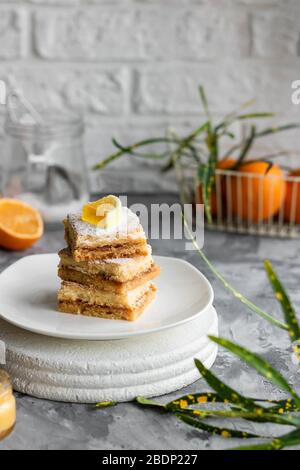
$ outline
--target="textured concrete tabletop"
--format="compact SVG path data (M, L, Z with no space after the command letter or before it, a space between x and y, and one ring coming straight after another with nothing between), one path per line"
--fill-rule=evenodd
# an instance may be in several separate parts
M60 403L42 400L17 394L18 419L15 430L10 437L0 443L0 449L174 449L220 449L236 445L238 440L215 438L204 432L195 430L168 415L161 415L152 410L139 408L136 404L128 403L97 411L91 406ZM300 300L299 281L300 277L299 256L300 240L261 238L211 232L206 232L204 249L206 254L231 283L252 300L270 313L280 318L281 314L267 281L263 268L263 261L266 257L271 259L284 282L296 307L300 310ZM207 269L196 252L185 252L183 242L176 240L172 241L150 240L155 254L169 255L186 259L202 271L212 282L215 292L215 305L219 314L220 324L220 335L237 342L261 354L280 370L295 387L299 389L299 373L291 361L291 353L288 338L284 331L277 329L248 310L229 294ZM251 369L223 350L220 350L213 370L221 378L244 394L255 396L279 398L283 395ZM46 231L45 236L36 246L24 253L19 254L0 251L0 270L4 269L20 257L26 254L56 252L64 245L62 227L55 231ZM271 435L283 433L288 428L234 422L240 428ZM136 202L155 203L176 201L174 196L133 196L128 199L130 203ZM204 381L200 380L182 391L157 399L166 402L184 393L209 390Z

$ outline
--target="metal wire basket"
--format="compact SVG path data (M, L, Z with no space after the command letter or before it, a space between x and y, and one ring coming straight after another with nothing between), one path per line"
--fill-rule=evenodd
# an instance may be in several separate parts
M248 173L229 170L217 169L211 200L212 222L206 221L205 225L208 229L247 234L295 238L300 237L300 176L274 176L270 174ZM202 193L197 176L197 166L190 161L181 161L176 164L176 171L180 192L180 197L183 204L191 203L193 204L202 203Z

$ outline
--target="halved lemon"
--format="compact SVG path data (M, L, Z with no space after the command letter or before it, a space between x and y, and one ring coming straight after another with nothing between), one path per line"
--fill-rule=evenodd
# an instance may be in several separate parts
M20 200L7 198L2 198L0 201L0 246L10 250L23 250L28 248L33 245L36 241L40 239L43 234L43 222L40 213L30 205Z

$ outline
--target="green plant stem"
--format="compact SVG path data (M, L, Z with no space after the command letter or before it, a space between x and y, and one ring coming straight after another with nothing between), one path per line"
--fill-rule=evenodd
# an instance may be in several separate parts
M274 325L284 330L288 330L288 325L274 318L245 297L232 286L228 282L211 263L199 247L196 241L191 232L187 222L184 217L184 223L186 227L190 237L198 253L207 266L217 279L219 279L226 288L229 291L241 302L258 315Z

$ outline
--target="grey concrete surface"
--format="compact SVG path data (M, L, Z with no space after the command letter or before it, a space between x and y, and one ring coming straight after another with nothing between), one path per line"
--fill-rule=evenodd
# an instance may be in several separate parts
M236 440L213 437L204 432L195 430L168 415L162 415L152 410L139 408L135 403L119 404L112 408L97 410L90 406L59 403L42 400L18 394L17 399L18 418L16 428L10 437L0 443L0 449L156 449L219 449L231 447L240 443ZM215 265L234 286L270 313L280 319L281 314L267 281L263 268L263 258L270 258L276 267L299 312L300 306L299 276L299 240L260 238L230 234L206 232L205 241L205 252ZM226 291L207 269L196 252L185 252L183 241L150 240L155 254L168 255L186 259L202 271L212 282L215 292L215 305L219 314L221 335L244 345L259 353L277 367L294 386L299 389L299 369L292 363L289 341L286 333L272 326L249 311ZM221 349L213 369L218 376L241 392L250 396L279 398L285 396L244 364L225 351ZM62 226L56 230L48 231L40 242L26 253L11 253L0 250L0 271L20 257L28 254L58 251L64 245ZM233 426L269 435L275 435L284 432L287 428L275 426L235 422ZM209 390L203 379L179 392L158 398L158 401L165 402L185 393ZM176 196L138 196L129 197L129 202L174 202Z

